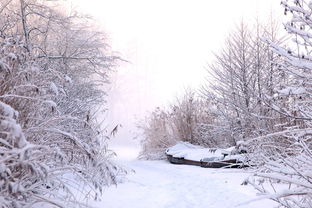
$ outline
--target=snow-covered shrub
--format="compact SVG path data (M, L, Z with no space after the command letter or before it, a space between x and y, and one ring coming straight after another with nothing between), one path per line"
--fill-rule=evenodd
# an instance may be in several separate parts
M281 132L275 133L275 139L279 138L279 141L270 142L274 136L263 137L256 139L259 141L252 141L258 143L257 151L254 151L255 157L252 158L253 164L257 164L258 168L254 178L248 182L251 184L263 195L262 198L268 198L278 202L279 207L296 208L302 208L311 207L312 203L312 192L311 194L312 184L311 180L312 178L312 172L311 129L296 129L298 130L290 129ZM257 182L253 179L257 178Z
M215 128L214 126L216 119L213 109L213 105L195 96L194 92L188 90L182 98L177 100L175 104L170 106L170 108L166 111L158 108L147 117L139 126L143 134L141 158L150 159L158 159L165 158L165 150L169 147L176 144L179 141L190 142L188 143L211 147L225 147L230 145L221 137L213 137Z
M263 164L260 171L255 175L267 179L271 184L274 190L271 190L262 185L254 184L257 189L267 197L279 202L280 207L295 208L304 208L312 206L312 171L311 167L312 163L312 144L311 129L312 111L311 107L312 101L311 95L312 89L311 87L312 79L311 51L312 47L311 37L312 21L311 17L312 7L312 2L303 0L296 0L292 1L281 1L285 11L285 15L290 14L291 18L288 22L284 24L286 30L292 39L288 42L288 46L284 47L270 39L264 39L271 47L272 51L280 56L282 61L276 62L284 75L285 82L281 83L275 90L275 95L271 98L271 108L280 115L279 122L279 131L274 132L263 137L259 137L252 141L254 144L258 144L259 153L258 161Z
M46 187L52 182L51 177L48 176L51 172L48 161L55 160L60 160L57 156L56 152L50 151L47 146L41 146L32 144L27 141L21 127L17 122L18 116L18 112L5 103L0 102L0 153L1 157L0 166L0 189L1 193L0 198L0 207L4 208L17 207L21 207L41 201L45 201L44 197L41 193L50 191ZM45 164L41 162L45 160Z
M75 13L66 15L58 11L58 7L52 6L53 2L30 0L13 1L4 4L0 11L0 161L0 207L32 207L38 204L47 203L59 207L78 207L79 205L75 198L74 186L68 181L75 180L81 181L79 191L87 197L96 197L104 186L116 183L116 174L121 170L108 160L112 155L106 146L106 138L96 117L100 105L104 103L103 83L107 83L107 75L110 69L114 67L117 57L110 54L109 49L103 38L104 33L96 31L91 27L89 19Z
M140 153L139 158L144 159L152 159L150 160L159 159L165 159L165 149L177 143L177 139L173 137L171 129L170 120L170 114L158 108L153 112L143 121L141 123L138 127L142 131L143 140L141 141L141 145L142 149Z

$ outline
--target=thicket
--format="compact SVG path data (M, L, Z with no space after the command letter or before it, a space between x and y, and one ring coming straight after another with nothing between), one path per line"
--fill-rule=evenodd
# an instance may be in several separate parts
M102 86L108 82L108 74L117 64L119 57L113 55L105 38L105 34L94 29L92 19L86 16L81 15L74 11L67 11L56 2L35 0L3 0L0 4L0 208L8 208L48 206L59 207L74 207L87 206L78 202L76 196L78 192L86 197L96 198L104 186L116 183L118 173L122 171L110 161L111 153L106 146L106 136L96 116L105 100L105 92ZM77 181L82 183L77 186Z

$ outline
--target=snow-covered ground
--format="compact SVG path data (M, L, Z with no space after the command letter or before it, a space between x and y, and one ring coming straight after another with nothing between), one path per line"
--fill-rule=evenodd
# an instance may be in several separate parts
M128 175L126 180L117 186L113 186L106 189L103 194L101 201L91 203L94 207L121 208L213 208L232 208L240 204L253 199L257 197L256 192L250 185L240 185L250 173L240 169L208 169L195 166L179 165L175 165L171 164L166 161L140 161L135 158L137 152L133 149L121 148L115 150L119 156L118 162L134 171ZM267 200L262 200L247 204L238 207L244 208L270 208L275 206L274 202Z

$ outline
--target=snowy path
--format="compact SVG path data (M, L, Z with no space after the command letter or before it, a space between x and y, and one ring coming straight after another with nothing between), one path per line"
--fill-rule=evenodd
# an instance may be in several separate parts
M244 179L249 175L242 170L235 170L207 169L194 166L174 165L170 164L166 161L139 161L134 159L122 162L126 166L132 168L136 172L129 175L124 183L120 184L116 187L110 187L105 190L101 201L93 204L98 207L117 208L231 208L238 204L256 197L256 193L252 187L240 185ZM238 206L244 208L269 208L274 207L273 202L267 200L259 201L243 206Z

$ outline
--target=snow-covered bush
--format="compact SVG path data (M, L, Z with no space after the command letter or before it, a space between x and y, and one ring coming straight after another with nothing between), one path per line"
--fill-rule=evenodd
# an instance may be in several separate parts
M251 145L248 145L256 148L253 152L252 163L257 165L256 172L252 178L248 182L256 188L262 195L260 198L268 198L278 202L279 207L296 208L300 208L311 207L312 199L311 191L312 187L311 179L312 165L311 145L306 145L311 143L311 129L299 129L289 128L284 131L278 132L249 141L255 144Z
M139 158L144 159L148 159L152 160L157 159L165 159L165 149L177 143L177 139L173 137L171 129L170 120L170 114L158 108L150 114L149 117L146 117L145 120L140 123L138 127L141 130L143 138L141 142L142 149L140 153Z
M102 32L94 31L89 19L75 13L64 14L52 2L32 0L13 0L1 5L0 14L0 156L0 207L32 207L38 204L46 203L59 207L75 207L80 206L75 198L74 188L69 181L79 179L84 187L79 187L79 191L89 197L96 197L104 186L116 183L116 174L121 170L109 161L111 154L106 145L106 138L96 117L100 105L104 103L105 94L103 84L108 82L107 75L114 66L118 57L111 55Z
M280 131L277 131L262 137L259 137L252 141L254 144L258 144L257 148L261 150L259 154L258 161L263 164L260 171L255 175L267 179L271 184L274 190L266 188L261 184L252 183L257 189L267 197L279 202L280 207L295 208L304 208L312 206L312 168L312 146L311 127L312 111L311 106L312 102L311 95L312 90L311 86L312 78L311 52L312 46L311 37L312 21L311 17L312 7L312 2L295 0L293 1L281 1L285 11L285 15L290 14L291 18L284 26L292 39L287 43L289 47L284 47L268 38L264 40L271 46L272 51L280 56L282 61L276 62L280 70L284 73L286 82L281 83L275 90L275 96L271 97L271 108L280 115L279 124ZM280 99L273 99L276 97Z
M175 104L170 106L169 110L163 110L158 108L147 117L139 126L143 135L143 140L141 141L142 147L142 151L140 155L141 158L150 159L158 159L165 158L165 150L179 141L190 142L188 143L211 147L227 147L226 142L219 133L220 137L213 137L212 135L215 130L214 125L216 121L214 110L214 106L206 101L204 101L195 95L196 94L189 89L182 98L177 100Z
M61 157L57 155L57 152L50 151L49 146L41 146L32 144L27 141L21 127L17 122L18 116L18 112L5 103L0 102L0 153L1 157L0 166L0 189L1 193L0 198L0 203L2 208L11 207L23 207L27 205L42 201L50 201L41 193L47 193L51 191L47 188L51 182L58 182L52 180L53 177L48 176L52 173L53 167L47 166L54 160L60 162ZM46 161L43 164L42 161Z

